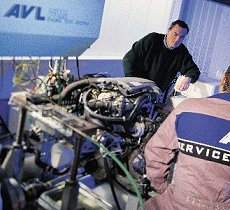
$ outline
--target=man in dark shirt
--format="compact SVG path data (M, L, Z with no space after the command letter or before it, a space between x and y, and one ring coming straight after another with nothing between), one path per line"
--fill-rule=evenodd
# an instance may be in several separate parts
M163 92L166 91L173 80L176 76L179 71L181 75L183 75L175 88L179 91L183 91L188 89L190 83L196 82L199 77L200 73L199 69L193 60L188 50L182 42L189 31L188 25L184 21L180 20L175 20L171 25L168 30L166 34L159 34L154 32L147 35L138 41L134 43L130 51L127 52L123 59L124 72L126 77L139 77L149 79L155 81L156 83Z

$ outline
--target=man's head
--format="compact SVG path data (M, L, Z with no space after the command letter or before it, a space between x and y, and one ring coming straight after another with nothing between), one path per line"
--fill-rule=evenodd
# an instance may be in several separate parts
M221 80L221 82L219 88L219 92L225 92L230 93L230 65L227 70L224 74Z
M188 26L184 21L180 20L175 20L177 21L172 22L167 32L166 41L167 47L171 49L177 48L183 41L185 37L188 33L189 32L189 28Z

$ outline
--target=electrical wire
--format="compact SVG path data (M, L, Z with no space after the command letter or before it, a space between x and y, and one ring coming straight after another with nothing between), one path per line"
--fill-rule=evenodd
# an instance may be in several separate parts
M76 58L76 62L77 70L78 80L80 80L81 79L80 74L79 64L79 60L77 56Z
M31 80L32 79L30 79L26 81L25 80L26 75L31 71L30 73L32 73L31 69L30 69L28 64L26 63L21 62L20 64L16 66L14 75L13 80L13 82L15 86L20 85L24 85L22 86L30 84Z
M62 63L61 57L58 62L57 73L57 77L58 91L58 95L60 95L61 91L61 81L60 74ZM62 99L60 98L58 102L59 106L62 102Z
M112 194L117 207L117 210L121 210L121 208L116 194L112 178L112 175L110 171L108 163L107 156L104 156L104 161L105 169L107 174L107 178L109 183Z
M15 60L13 60L13 65L14 75L13 80L14 86L24 86L28 85L36 80L37 80L39 70L40 66L40 61L35 61L37 62L32 61L28 62L21 61L18 65L15 64Z
M1 60L0 73L0 78L1 80L3 75L4 69L4 64L2 58ZM0 82L0 90L4 89L3 88L3 82Z

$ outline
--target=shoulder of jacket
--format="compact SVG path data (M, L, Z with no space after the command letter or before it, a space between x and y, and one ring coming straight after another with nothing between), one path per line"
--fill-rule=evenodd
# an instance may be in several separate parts
M219 104L226 104L230 102L225 98L221 98L220 95L222 94L218 94L211 97L201 98L190 98L186 99L182 102L174 109L176 113L187 112L187 111L191 112L203 109L205 106L206 108L208 104L212 105L214 101L219 101Z
M165 36L163 34L155 33L157 32L153 32L148 34L143 38L146 39L161 39Z
M176 112L179 113L177 112L182 112L191 111L195 105L198 106L202 106L203 103L207 103L208 98L188 98L186 99L179 104L175 109Z

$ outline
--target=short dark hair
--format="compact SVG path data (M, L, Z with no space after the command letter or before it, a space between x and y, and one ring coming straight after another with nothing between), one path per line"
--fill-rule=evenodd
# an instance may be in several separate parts
M187 35L189 32L189 28L186 22L185 22L181 20L175 20L177 21L173 21L170 26L169 29L170 30L176 25L178 25L183 28L186 28L187 30Z
M223 87L223 91L228 92L230 93L230 65L225 73L225 81Z

